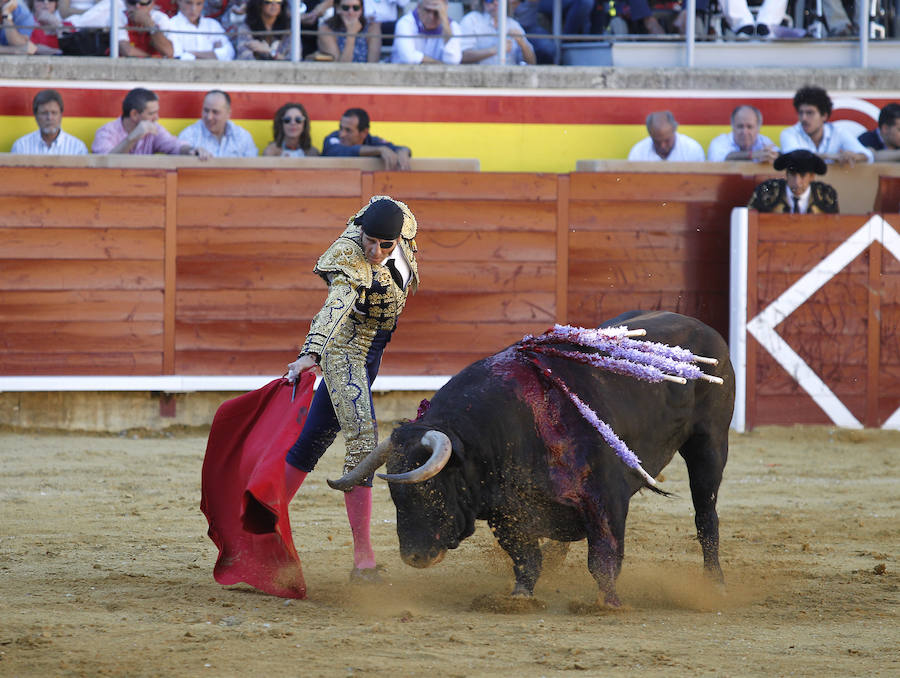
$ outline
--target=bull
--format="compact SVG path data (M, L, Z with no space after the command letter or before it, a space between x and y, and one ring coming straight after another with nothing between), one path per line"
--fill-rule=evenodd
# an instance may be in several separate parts
M734 375L725 341L716 331L695 319L671 312L632 312L619 316L602 325L646 329L646 340L689 348L693 353L717 359L717 366L705 370L722 382L691 381L685 384L643 382L552 354L540 356L540 369L522 359L517 344L465 368L436 392L427 411L415 421L398 426L356 469L329 485L346 491L386 463L391 496L396 508L401 560L416 568L432 566L474 532L476 520L485 520L512 561L515 579L512 596L531 597L542 566L541 538L569 542L588 538L588 567L599 588L598 603L613 607L622 605L614 587L623 562L625 524L631 496L644 487L654 489L653 480L679 451L687 466L696 527L706 573L719 582L724 581L718 555L719 535L716 502L728 451L728 432L734 403ZM541 371L551 374L593 409L640 458L641 474L627 465L563 392L542 378ZM569 350L585 351L584 346L570 345Z

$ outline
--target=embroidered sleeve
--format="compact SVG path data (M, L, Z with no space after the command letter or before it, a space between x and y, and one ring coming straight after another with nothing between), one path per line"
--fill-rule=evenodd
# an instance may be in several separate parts
M359 297L359 289L347 276L337 272L332 276L326 300L322 308L313 318L309 331L299 355L314 354L322 356L331 340L348 319Z

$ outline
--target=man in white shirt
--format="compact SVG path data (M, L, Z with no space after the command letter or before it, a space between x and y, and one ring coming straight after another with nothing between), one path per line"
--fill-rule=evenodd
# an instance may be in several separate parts
M783 154L798 149L804 149L816 154L825 161L851 166L857 163L871 163L875 159L872 151L863 146L853 135L845 132L828 121L833 109L832 101L823 87L808 86L797 90L793 100L793 104L798 116L798 123L781 131L780 143Z
M448 64L460 64L462 53L459 36L461 32L459 24L449 19L447 0L422 0L416 9L400 18L396 23L391 59L391 63L416 64L443 63Z
M678 124L670 110L650 113L645 121L649 136L633 146L628 156L628 160L636 161L705 162L705 154L703 148L696 140L677 132Z
M201 119L184 129L178 136L179 140L193 147L205 149L212 157L256 157L259 151L250 133L230 120L231 112L231 99L227 92L220 90L211 90L204 98Z
M731 115L732 131L719 135L711 141L707 158L710 162L749 160L757 162L773 162L779 153L778 149L770 139L759 132L762 125L762 113L754 106L744 104L736 107Z
M173 44L175 57L183 60L212 59L227 61L234 59L235 51L233 46L220 23L214 19L202 16L204 0L178 0L179 13L169 21L169 30L167 36Z
M474 10L466 14L460 22L462 54L462 63L499 64L500 60L498 52L498 28L497 15L499 3L494 0L481 0L482 11ZM506 63L510 65L523 64L536 65L536 57L532 46L524 36L524 29L513 17L507 17L507 46Z
M19 154L40 155L79 155L88 153L86 145L79 139L64 132L61 128L62 115L64 107L62 98L58 91L50 89L46 89L38 92L33 99L33 113L39 129L20 138L13 143L11 152Z

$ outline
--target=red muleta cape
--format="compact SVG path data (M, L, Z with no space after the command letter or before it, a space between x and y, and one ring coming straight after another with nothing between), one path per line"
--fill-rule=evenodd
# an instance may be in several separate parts
M306 598L306 588L300 561L292 540L287 501L284 492L284 470L286 453L301 432L313 394L314 375L307 373L300 378L292 401L293 384L281 377L261 388L225 402L217 410L211 428L202 469L201 509L209 522L208 535L220 550L213 576L218 583L228 585L244 582L263 592L286 598Z

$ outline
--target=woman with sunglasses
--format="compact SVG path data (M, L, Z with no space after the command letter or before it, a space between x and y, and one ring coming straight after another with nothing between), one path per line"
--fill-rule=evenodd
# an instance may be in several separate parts
M282 0L248 0L244 21L239 24L236 39L237 60L290 60L291 42L289 38L291 26L289 10Z
M346 447L344 473L356 467L377 445L377 429L370 388L379 368L383 352L392 335L410 292L415 292L418 285L415 236L417 229L416 219L405 204L385 196L374 196L356 215L350 218L343 233L319 259L314 270L328 284L328 295L322 308L314 318L297 360L288 365L288 381L295 381L301 373L321 369L323 379L314 396L301 434L286 456L285 475L286 501L290 501L338 433L342 431ZM345 493L344 500L354 542L354 564L350 581L372 582L380 579L370 539L370 520L372 504L372 475Z
M363 14L363 0L338 0L337 12L320 26L320 32L318 40L318 49L320 53L330 56L335 62L365 62L374 63L380 60L382 40L380 24L367 21Z
M276 111L273 121L273 139L263 151L262 156L301 157L319 156L319 150L311 144L311 138L309 128L309 116L302 104L290 102L283 105Z

